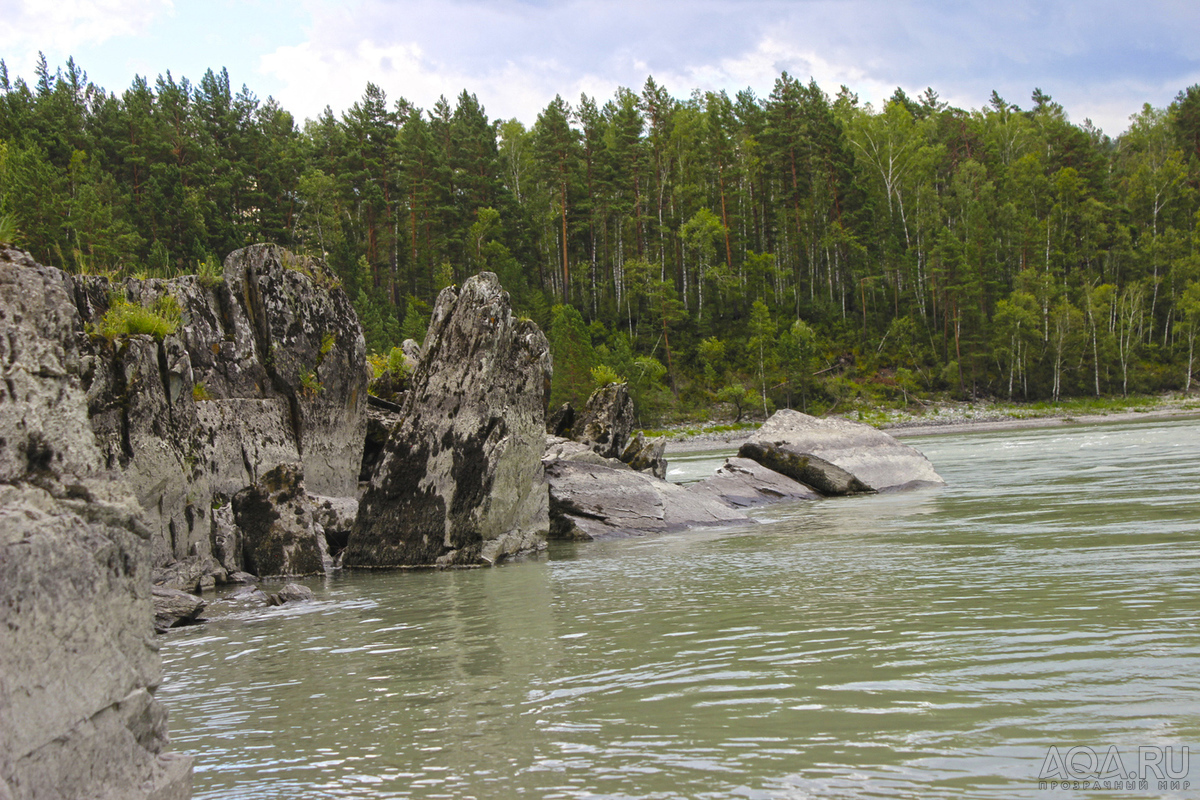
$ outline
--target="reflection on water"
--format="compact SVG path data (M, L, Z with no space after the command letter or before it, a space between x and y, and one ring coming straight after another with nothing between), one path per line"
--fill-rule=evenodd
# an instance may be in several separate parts
M1190 421L913 439L951 485L943 489L796 504L766 510L755 527L554 547L547 557L488 570L350 575L314 586L319 602L290 609L214 609L211 623L165 637L163 698L171 710L175 747L196 754L198 798L537 797L541 798L1080 797L1085 793L1038 790L1037 775L1050 745L1106 747L1200 743L1200 531L1196 503L1200 427ZM1200 787L1200 757L1190 777Z

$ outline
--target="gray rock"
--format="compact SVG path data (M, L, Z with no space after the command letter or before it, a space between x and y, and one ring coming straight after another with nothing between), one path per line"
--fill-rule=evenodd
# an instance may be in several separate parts
M214 557L226 571L230 581L234 581L233 574L244 573L244 563L242 547L242 534L235 521L232 503L228 501L212 511L211 520L211 538Z
M291 602L307 602L315 600L315 594L310 588L296 583L288 583L278 592L269 596L273 599L272 605L280 605Z
M564 404L559 408L548 414L546 430L548 434L556 437L571 438L576 414L572 406L569 402Z
M314 508L314 522L323 532L329 553L335 568L340 568L342 556L357 517L359 502L356 497L336 498L309 495Z
M165 712L152 695L162 676L154 638L150 596L150 534L129 484L108 469L88 423L78 335L82 325L63 272L38 266L25 252L0 247L0 794L19 800L62 797L183 798L190 796L191 760L164 752L168 739Z
M483 273L468 280L459 291L447 287L439 296L424 344L422 360L413 375L401 422L389 436L382 460L362 498L344 558L346 566L446 566L494 563L510 555L541 548L548 528L547 497L541 462L544 446L544 415L550 380L550 359L546 338L533 322L514 318L509 299L493 273Z
M728 460L713 476L688 486L688 491L714 498L733 508L751 508L779 502L815 499L822 496L809 487L746 458L735 457Z
M360 484L369 482L376 473L383 459L388 438L403 418L401 412L371 405L367 408L367 420L363 454L358 477Z
M617 469L629 469L628 465L616 458L606 458L598 453L588 445L559 437L547 436L546 450L543 456L544 465L554 460L574 461L607 466Z
M152 591L156 632L163 633L172 628L194 623L206 605L203 599L187 592L162 586L153 586Z
M152 584L156 586L191 593L195 593L210 587L216 582L215 578L219 576L222 583L226 581L226 573L213 558L206 556L194 555L166 566L156 567L152 573Z
M668 463L664 456L666 440L661 437L649 440L645 438L643 433L639 431L628 443L620 456L620 460L635 470L648 473L660 479L665 479L667 471Z
M583 413L577 414L572 430L574 439L591 447L600 455L611 458L619 458L625 449L635 423L635 411L626 383L608 384L595 390L589 398Z
M834 496L873 492L872 488L859 480L852 474L834 464L809 453L797 452L790 447L787 442L770 442L748 441L739 448L738 455L742 459L752 460L767 468L811 487L823 495Z
M123 337L111 342L96 336L79 336L81 352L79 371L88 388L88 414L108 467L120 467L133 485L154 535L154 563L165 564L193 553L214 556L214 499L228 498L280 463L302 462L308 484L320 494L354 495L365 433L366 383L365 345L351 304L319 262L293 255L274 246L258 245L233 253L226 259L223 282L206 288L193 275L170 280L127 280L116 285L101 277L63 277L84 325L99 323L115 291L146 305L165 294L175 298L183 311L183 325L160 342L148 336Z
M243 560L247 570L260 576L300 576L327 573L332 567L323 532L314 523L312 505L307 496L302 464L283 464L266 473L258 482L236 494L233 499L234 518L243 538Z
M752 521L742 513L715 499L636 471L574 461L555 460L547 463L546 474L550 489L551 536L556 539L583 540L616 536L677 531L702 526L747 524Z
M317 495L310 495L309 499L314 508L314 521L323 527L328 537L330 532L343 532L348 534L352 527L357 516L359 501L354 497L325 497Z
M926 458L918 451L883 432L866 425L836 418L819 419L791 410L781 410L772 416L748 441L738 453L827 494L843 494L858 491L884 491L944 485L943 481ZM830 464L853 477L857 484L838 472L823 466L822 462Z
M401 347L405 357L405 363L410 371L415 371L422 358L422 348L421 344L412 339L407 339L402 342Z

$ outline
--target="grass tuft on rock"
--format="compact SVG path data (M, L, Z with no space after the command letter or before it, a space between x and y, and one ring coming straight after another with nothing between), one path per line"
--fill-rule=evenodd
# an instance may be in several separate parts
M150 307L128 301L122 297L116 297L109 309L100 320L98 332L110 341L122 337L141 334L150 335L160 342L166 336L174 333L182 323L182 310L177 300L171 295L163 295L155 300Z

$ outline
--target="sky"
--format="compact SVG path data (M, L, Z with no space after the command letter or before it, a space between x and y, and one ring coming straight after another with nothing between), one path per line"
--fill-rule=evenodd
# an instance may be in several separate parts
M380 86L391 100L403 97L427 110L443 95L452 101L464 88L476 95L491 119L517 118L529 126L557 93L574 105L584 92L603 103L621 86L640 90L649 75L680 99L697 90L750 90L765 98L782 71L807 82L812 77L831 96L843 85L877 108L899 86L914 97L930 86L945 101L968 110L986 105L994 89L1008 102L1027 108L1035 86L1052 96L1077 124L1087 119L1113 137L1120 134L1145 103L1164 108L1180 90L1200 82L1200 3L1172 0L1066 2L901 0L450 0L439 2L404 0L206 0L0 0L0 53L11 74L33 82L38 51L44 52L52 71L72 56L93 83L120 94L139 74L152 80L165 72L197 82L207 69L227 68L234 87L246 86L263 101L270 95L300 120L317 117L327 105L338 115L361 97L368 81Z

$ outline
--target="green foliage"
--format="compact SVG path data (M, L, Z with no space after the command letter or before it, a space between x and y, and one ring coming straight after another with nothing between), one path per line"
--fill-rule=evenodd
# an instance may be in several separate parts
M19 243L20 233L15 215L11 214L0 215L0 243L7 244L15 244Z
M606 364L599 364L590 370L593 383L593 388L601 388L610 384L617 384L625 382L625 378L617 373L616 371Z
M97 329L100 334L110 340L126 336L143 334L152 336L160 341L166 336L174 333L182 323L182 310L178 302L172 295L164 294L154 300L150 307L130 302L120 295L114 296L107 312L102 316Z
M1200 278L1200 87L1188 87L1166 108L1145 107L1113 141L1038 91L1024 109L996 95L982 109L953 109L931 92L915 100L899 92L881 105L861 104L849 88L830 98L819 86L780 74L768 96L712 92L673 96L653 80L608 98L553 99L532 124L492 121L469 91L424 110L371 84L340 116L328 112L300 127L286 110L211 70L193 82L166 74L113 93L92 85L70 61L62 70L43 69L35 86L11 80L0 95L0 241L18 239L39 261L81 274L167 278L196 267L202 286L217 286L223 255L250 242L273 241L297 254L287 264L330 290L342 286L360 318L369 351L387 353L406 338L423 339L437 292L483 269L498 274L517 311L547 331L555 358L555 400L584 398L600 365L628 378L641 413L658 420L736 407L717 398L737 387L754 390L754 416L778 405L818 411L929 399L933 393L1033 400L1190 388L1200 316L1189 290ZM104 328L117 337L144 325L116 319L144 312L118 309Z
M223 283L224 279L222 267L214 257L210 255L203 260L198 262L197 270L196 274L199 282L203 287L210 290Z
M315 370L306 367L300 370L299 376L302 393L307 397L314 398L325 390Z
M193 400L197 402L211 401L213 397L207 389L205 382L201 381L196 381L193 386L192 393Z
M318 353L319 361L323 361L326 356L333 350L337 342L337 336L335 332L331 331L327 331L323 336L320 344Z
M553 367L550 404L554 408L568 402L577 408L582 408L590 395L594 384L592 370L596 363L596 356L589 331L579 311L572 306L557 305L552 308L549 341Z

